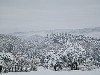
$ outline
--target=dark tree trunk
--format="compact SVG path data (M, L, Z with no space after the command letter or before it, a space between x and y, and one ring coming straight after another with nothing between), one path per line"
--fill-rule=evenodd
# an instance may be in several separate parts
M2 66L0 64L0 74L2 70Z
M17 66L15 64L15 72L17 72Z

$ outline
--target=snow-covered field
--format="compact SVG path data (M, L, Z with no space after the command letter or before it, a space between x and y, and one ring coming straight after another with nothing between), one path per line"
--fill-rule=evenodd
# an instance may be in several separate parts
M42 69L38 71L24 72L15 72L9 73L11 72L2 74L0 75L100 75L100 69L96 69L91 71L58 71L46 70Z

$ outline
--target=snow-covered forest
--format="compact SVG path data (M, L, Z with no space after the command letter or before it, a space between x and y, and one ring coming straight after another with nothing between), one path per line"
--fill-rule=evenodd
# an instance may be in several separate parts
M48 69L54 71L62 71L79 70L85 71L89 70L98 69L100 66L100 39L91 37L87 37L83 35L74 35L66 33L54 33L50 34L47 34L45 37L33 35L36 37L34 38L29 39L31 40L26 40L18 37L16 36L1 34L0 35L0 66L1 72L5 73L10 72L22 72L37 71L38 69L38 67L42 67L46 70Z

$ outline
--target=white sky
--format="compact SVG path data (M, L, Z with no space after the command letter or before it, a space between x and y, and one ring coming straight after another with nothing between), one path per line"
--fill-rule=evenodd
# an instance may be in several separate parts
M42 30L60 29L72 29L83 28L92 27L96 27L100 26L100 0L0 0L0 33L4 33L19 32L35 31Z

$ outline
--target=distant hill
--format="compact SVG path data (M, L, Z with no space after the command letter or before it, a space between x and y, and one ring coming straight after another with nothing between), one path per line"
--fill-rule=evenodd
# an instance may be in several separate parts
M97 28L91 28L77 29L62 29L48 30L38 31L24 32L19 32L11 33L11 35L18 36L18 37L26 39L30 37L32 38L33 37L31 36L36 37L35 35L41 36L45 37L47 34L56 33L54 34L61 33L70 33L74 35L83 35L96 38L100 38L100 27L95 27Z

